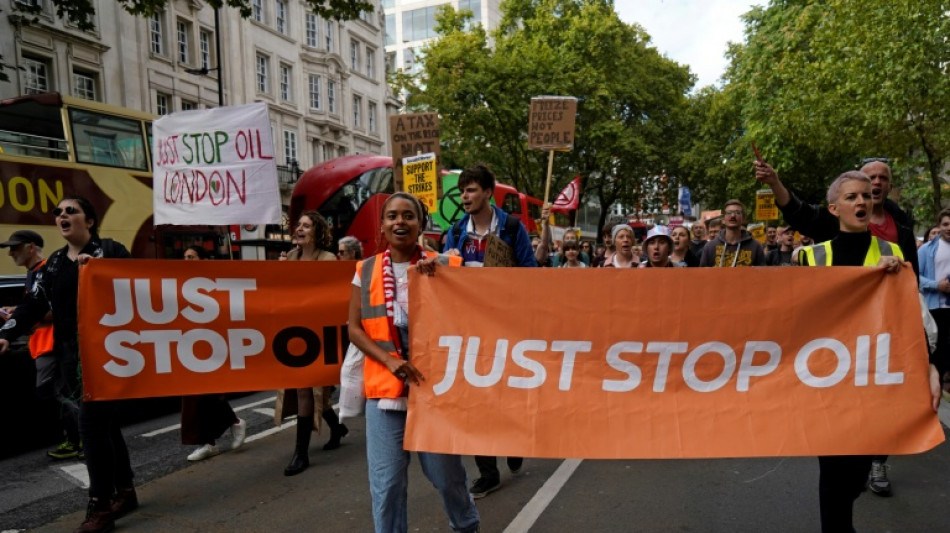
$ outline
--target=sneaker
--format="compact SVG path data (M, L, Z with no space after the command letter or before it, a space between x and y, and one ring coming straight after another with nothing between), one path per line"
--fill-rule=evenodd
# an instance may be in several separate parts
M47 452L48 456L53 459L62 460L75 458L82 453L81 445L75 444L67 440L62 443L56 448Z
M494 479L490 479L482 477L476 480L470 489L470 493L474 499L480 499L501 487L500 480Z
M85 520L73 533L107 533L113 531L115 527L114 519L111 512L109 502L103 502L101 503L97 500L90 500L87 509Z
M522 468L524 459L520 457L509 457L505 459L510 472L514 475L519 474Z
M137 509L139 505L136 492L134 488L120 489L112 499L110 509L114 519L118 519Z
M199 461L218 454L219 451L216 445L210 444L204 444L187 456L187 461Z
M887 473L889 467L886 463L879 461L873 461L868 483L868 488L875 494L882 496L891 496L891 488Z
M234 450L242 446L246 437L246 421L243 419L238 419L238 423L231 425L232 439L232 445L231 449Z

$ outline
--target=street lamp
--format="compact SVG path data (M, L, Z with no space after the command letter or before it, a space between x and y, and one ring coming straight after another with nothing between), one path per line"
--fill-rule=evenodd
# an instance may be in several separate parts
M218 75L217 79L218 97L218 101L219 107L224 106L223 85L223 74L221 58L221 41L220 32L219 9L215 7L214 12L214 21L215 37L216 59L217 67L213 68L209 68L205 66L196 69L192 68L186 68L185 72L190 74L207 76L212 71L217 71Z

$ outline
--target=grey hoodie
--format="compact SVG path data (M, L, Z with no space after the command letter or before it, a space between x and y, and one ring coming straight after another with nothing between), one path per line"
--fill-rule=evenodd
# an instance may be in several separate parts
M737 244L727 244L724 237L727 230L723 229L713 240L709 241L703 249L699 266L706 267L764 266L766 262L764 250L761 244L746 230L742 230Z

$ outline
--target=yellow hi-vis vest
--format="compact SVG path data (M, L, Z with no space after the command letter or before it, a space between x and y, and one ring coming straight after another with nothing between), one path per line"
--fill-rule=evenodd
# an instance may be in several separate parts
M870 245L866 256L864 260L863 266L870 267L876 266L882 257L891 256L896 256L902 260L904 259L900 248L896 245L872 235ZM815 245L804 247L802 250L808 259L810 266L832 266L832 252L831 241L826 241Z
M397 358L401 358L397 352L391 334L387 317L382 272L382 253L357 263L356 269L360 276L361 291L361 325L369 337L381 348ZM403 395L404 383L390 372L385 366L367 356L364 360L364 389L366 398L397 398ZM461 266L461 257L455 256L438 255L438 264L449 266ZM424 257L429 256L428 251Z

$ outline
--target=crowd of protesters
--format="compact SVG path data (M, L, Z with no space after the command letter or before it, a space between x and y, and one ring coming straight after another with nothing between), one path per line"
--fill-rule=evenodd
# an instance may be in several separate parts
M294 248L281 259L292 261L357 260L349 316L349 340L365 356L364 383L369 481L376 532L408 531L407 496L409 453L402 449L410 390L424 379L409 355L408 278L415 270L429 276L448 266L484 267L490 235L503 240L511 251L511 264L520 267L579 268L647 268L843 266L877 267L892 273L911 266L919 277L919 289L938 327L937 349L931 354L931 396L934 410L939 400L940 379L950 368L950 209L942 211L921 239L914 238L912 219L888 198L891 171L885 161L870 160L858 171L846 172L833 181L827 193L827 208L804 203L784 187L773 167L762 161L754 162L755 179L771 188L787 225L766 227L763 243L748 232L745 207L739 200L726 201L719 218L671 227L655 224L640 240L631 224L621 223L603 227L601 243L585 239L579 228L566 228L556 239L548 223L532 238L519 220L490 203L496 178L485 165L470 166L457 179L465 215L444 233L441 250L436 243L418 244L428 216L419 200L405 193L394 193L382 206L380 220L386 251L363 260L361 243L350 236L333 243L327 222L316 210L302 213L293 233ZM129 257L123 245L97 236L98 218L91 204L81 197L67 197L53 210L66 245L43 263L41 238L33 232L19 231L0 247L9 247L11 257L30 274L24 303L8 311L13 317L0 332L0 354L8 349L9 342L46 318L56 331L49 351L57 355L48 379L55 383L53 394L63 403L66 441L56 450L75 457L84 452L90 476L87 518L76 531L82 533L110 531L117 519L138 507L128 452L116 419L116 402L82 402L76 375L79 362L76 313L78 267L93 257ZM820 476L818 487L822 531L852 531L852 504L866 487L878 495L891 495L885 456L837 456L819 458ZM470 485L460 456L419 452L424 474L440 494L451 529L463 532L479 531L480 517L474 501L502 487L497 457L475 457L480 476ZM318 424L317 408L331 430L325 450L335 449L348 431L330 406L331 387L280 391L276 418L296 414L296 447L284 475L298 475L308 468L310 435ZM244 442L245 422L235 416L223 395L186 398L182 427L183 443L200 445L187 459L201 460L218 453L215 440L230 427L235 448ZM525 460L519 457L506 457L509 473L519 474ZM203 259L203 249L188 248L185 259ZM205 413L186 424L192 411Z

